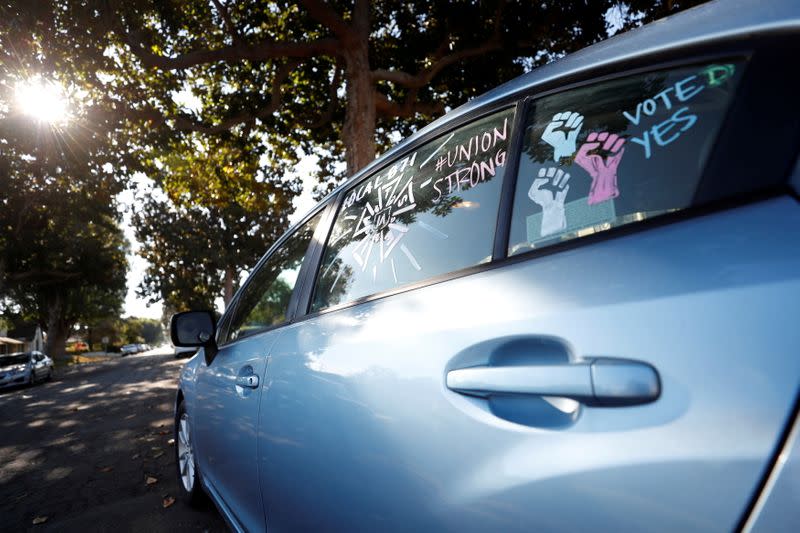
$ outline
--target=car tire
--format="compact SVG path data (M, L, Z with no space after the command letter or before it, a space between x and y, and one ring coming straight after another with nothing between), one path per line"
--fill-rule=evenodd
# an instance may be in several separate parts
M208 499L202 488L199 469L194 454L194 448L193 444L190 418L185 407L185 403L182 399L176 411L174 435L175 445L175 457L178 491L181 500L194 507L202 507L206 506Z

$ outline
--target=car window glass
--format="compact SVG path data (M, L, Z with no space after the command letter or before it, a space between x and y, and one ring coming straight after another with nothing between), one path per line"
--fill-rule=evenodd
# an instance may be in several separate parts
M230 341L248 336L285 321L289 303L303 260L322 213L316 215L296 231L276 250L270 256L252 276L239 299L233 316L230 322L227 338Z
M501 187L506 165L506 156L514 110L508 109L475 121L426 144L350 189L345 195L325 250L312 303L313 311L452 271L490 261Z
M732 62L700 65L625 77L540 98L534 101L527 112L524 129L524 140L514 202L509 245L511 255L641 220L690 206L702 173L744 65Z

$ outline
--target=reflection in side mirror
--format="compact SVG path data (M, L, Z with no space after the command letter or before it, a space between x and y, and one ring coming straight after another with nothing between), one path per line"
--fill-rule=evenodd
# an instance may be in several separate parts
M212 312L208 311L189 311L173 315L171 322L171 338L172 342L175 346L186 347L194 347L205 346L214 337L215 331L215 318Z
M173 315L171 321L170 334L173 345L177 347L203 347L206 364L210 365L218 350L215 340L216 326L216 317L212 311L189 311Z

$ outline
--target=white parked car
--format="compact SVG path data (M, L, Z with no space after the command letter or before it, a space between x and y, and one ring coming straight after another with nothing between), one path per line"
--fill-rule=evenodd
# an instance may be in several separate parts
M25 384L30 384L51 379L53 374L53 360L42 352L36 351L23 352L0 356L0 389Z
M121 350L121 356L124 356L138 353L140 351L139 346L140 345L134 344L128 344L122 346L120 352Z

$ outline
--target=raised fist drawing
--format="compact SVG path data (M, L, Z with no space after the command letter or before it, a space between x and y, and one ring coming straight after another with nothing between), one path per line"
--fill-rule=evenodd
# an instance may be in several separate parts
M568 182L571 175L555 167L540 168L538 175L528 192L529 198L542 207L542 219L540 235L543 237L557 233L567 228L564 204L569 188ZM542 187L549 184L548 188Z
M542 136L542 140L554 147L554 159L557 163L562 157L569 157L576 151L576 140L583 124L583 116L575 112L566 111L561 113L556 114L546 128Z
M587 171L593 179L588 198L588 205L600 203L615 198L619 196L619 190L617 186L617 170L624 152L625 139L615 134L606 132L591 132L588 136L585 143L581 146L575 158L575 162ZM606 156L590 152L597 149L604 151Z

